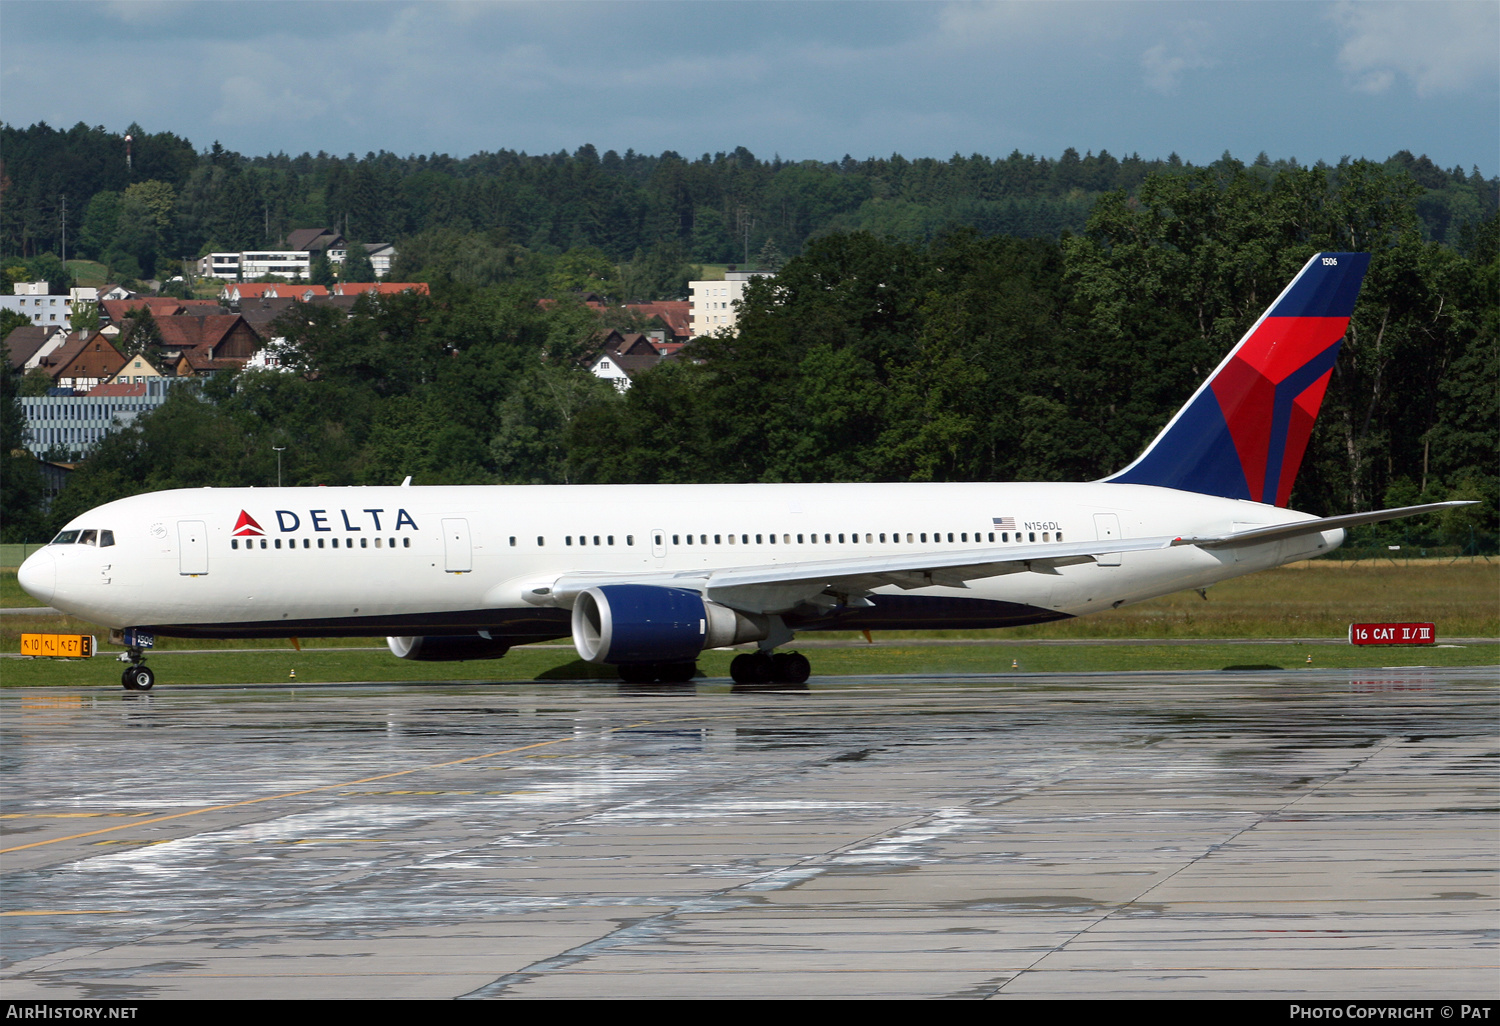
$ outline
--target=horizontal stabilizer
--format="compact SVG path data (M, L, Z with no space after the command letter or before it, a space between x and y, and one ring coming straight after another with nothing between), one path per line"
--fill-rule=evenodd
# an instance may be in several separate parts
M1216 537L1178 538L1171 542L1172 546L1192 545L1210 549L1229 548L1257 544L1326 531L1345 528L1434 512L1441 510L1474 504L1475 500L1457 500L1444 502L1312 519L1295 523L1253 529Z

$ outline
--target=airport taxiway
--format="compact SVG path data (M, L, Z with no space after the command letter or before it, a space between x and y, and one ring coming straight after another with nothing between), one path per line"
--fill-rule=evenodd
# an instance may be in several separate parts
M1493 668L822 679L803 693L732 693L724 680L665 690L593 683L172 687L141 695L96 689L0 691L0 997L17 1000L196 998L555 997L1210 997L1493 1000L1500 995L1500 691Z

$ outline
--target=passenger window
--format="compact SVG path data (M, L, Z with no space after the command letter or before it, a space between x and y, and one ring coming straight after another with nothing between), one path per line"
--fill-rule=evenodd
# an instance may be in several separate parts
M361 537L360 542L360 548L368 548L368 543L367 538Z
M689 534L686 537L688 546L693 544L693 536ZM675 535L674 537L674 543L675 541Z
M282 540L278 538L274 543L274 548L278 549L278 550L282 548Z
M238 549L238 539L231 539L231 547L233 551Z
M615 543L614 536L607 536L607 542L609 546L613 546Z
M907 533L906 538L907 543L913 543L913 533Z
M318 546L320 549L324 548L325 539L319 538L317 541Z
M1057 532L1055 540L1058 542L1063 542L1063 535L1061 531Z
M541 548L544 544L544 537L538 535L537 540L537 545ZM404 542L406 541L405 539Z
M515 547L517 543L517 540L515 536L509 536L509 544L511 547Z
M403 538L403 547L408 548L410 547L410 538Z
M865 538L865 542L868 544L872 543L873 537L871 533L866 533Z
M627 546L633 546L633 535L626 535L626 542Z
M261 538L259 546L263 550L268 548L267 540Z
M879 540L882 544L886 542L886 534L882 532L879 536Z

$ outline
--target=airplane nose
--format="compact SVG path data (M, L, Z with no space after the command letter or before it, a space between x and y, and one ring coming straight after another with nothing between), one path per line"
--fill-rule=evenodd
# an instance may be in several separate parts
M44 549L33 554L24 561L17 573L17 580L22 589L44 605L50 605L55 594L56 586L56 566L53 554Z

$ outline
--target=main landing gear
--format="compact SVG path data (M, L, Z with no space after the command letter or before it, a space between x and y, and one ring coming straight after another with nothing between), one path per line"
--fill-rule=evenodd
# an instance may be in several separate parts
M758 651L739 655L731 663L730 671L732 679L738 684L768 684L772 683L805 684L811 674L810 661L798 652L775 653Z
M682 662L625 664L619 664L618 671L623 682L633 684L647 684L655 682L670 683L686 683L692 680L697 671L696 662Z

